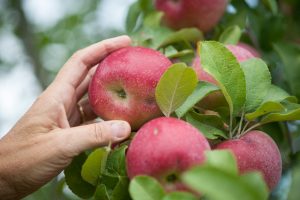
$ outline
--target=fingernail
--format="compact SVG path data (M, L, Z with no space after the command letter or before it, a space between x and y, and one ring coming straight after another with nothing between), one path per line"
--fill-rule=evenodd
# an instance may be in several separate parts
M117 122L113 122L111 126L111 130L114 137L118 139L124 138L128 136L130 131L130 127L128 123L123 121L115 121Z

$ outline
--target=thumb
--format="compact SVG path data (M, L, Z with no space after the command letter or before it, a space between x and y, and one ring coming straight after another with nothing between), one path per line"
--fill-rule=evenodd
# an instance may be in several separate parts
M64 142L62 142L62 148L65 153L69 155L76 155L86 150L107 145L110 142L115 143L123 140L127 138L130 134L131 130L130 126L127 122L118 120L113 120L111 121L107 121L86 125L71 128L67 129L62 129L59 134L62 138L59 139Z

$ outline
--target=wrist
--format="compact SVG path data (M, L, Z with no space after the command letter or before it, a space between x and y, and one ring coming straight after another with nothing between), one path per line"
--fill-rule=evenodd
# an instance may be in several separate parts
M6 180L3 175L2 173L1 175L1 168L0 170L0 197L7 200L16 199L20 199L17 197L17 193L14 187L12 187L12 185L7 181Z

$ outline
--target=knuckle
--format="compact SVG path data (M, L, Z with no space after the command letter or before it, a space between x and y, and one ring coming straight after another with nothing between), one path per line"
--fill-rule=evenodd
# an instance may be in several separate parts
M78 50L74 53L73 54L71 57L72 60L79 62L81 62L81 61L83 57L83 49L80 49Z
M105 133L104 131L104 127L100 124L94 124L92 127L93 130L91 131L92 135L92 139L95 144L95 145L99 145L104 144L107 142L107 138Z

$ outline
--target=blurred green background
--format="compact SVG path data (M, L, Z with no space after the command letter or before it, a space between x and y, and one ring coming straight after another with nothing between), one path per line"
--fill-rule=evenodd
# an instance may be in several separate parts
M136 0L22 0L0 0L0 137L4 135L15 122L28 108L39 94L53 79L60 68L76 50L103 39L126 33L125 28L126 15L129 7ZM272 73L274 83L282 87L300 99L300 0L232 0L227 12L214 32L206 35L206 39L215 39L227 27L231 25L239 25L244 31L241 40L252 45L261 52L263 58L268 64ZM300 199L300 148L300 123L295 121L290 123L278 123L264 127L273 137L279 145L283 157L284 165L283 177L281 183L269 198L282 200L286 199L293 200ZM65 187L63 176L55 179L35 193L25 198L26 200L39 199L78 199Z

